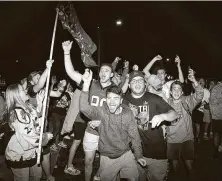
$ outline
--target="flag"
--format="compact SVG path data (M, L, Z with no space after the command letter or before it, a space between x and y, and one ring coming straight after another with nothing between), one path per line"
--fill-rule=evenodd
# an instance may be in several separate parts
M83 62L86 67L93 67L97 66L96 62L94 61L92 57L93 53L97 50L97 46L95 44L84 30L81 25L77 16L77 14L72 4L70 3L66 6L60 5L58 6L59 14L59 18L61 21L63 28L68 30L71 35L73 36L81 50L81 58Z

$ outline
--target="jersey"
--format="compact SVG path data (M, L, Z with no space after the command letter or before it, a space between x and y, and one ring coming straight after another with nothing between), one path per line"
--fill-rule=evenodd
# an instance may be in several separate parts
M109 87L114 85L113 82L108 86L104 88L101 85L99 81L95 80L93 80L90 87L89 94L89 102L91 106L100 107L102 107L104 103L106 100L106 91L108 87L109 89ZM87 126L86 131L87 132L91 133L92 134L98 135L98 133L96 129L92 129L91 127ZM94 119L96 120L99 119L95 117Z

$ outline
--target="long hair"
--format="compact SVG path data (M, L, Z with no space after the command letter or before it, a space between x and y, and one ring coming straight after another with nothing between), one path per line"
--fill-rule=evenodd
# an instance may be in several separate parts
M6 90L6 99L7 115L8 115L7 118L9 122L9 124L12 123L15 118L15 107L20 107L26 110L30 113L31 112L31 108L30 107L27 103L23 101L19 93L19 89L23 88L22 87L22 85L18 84L11 84L13 85L9 85Z

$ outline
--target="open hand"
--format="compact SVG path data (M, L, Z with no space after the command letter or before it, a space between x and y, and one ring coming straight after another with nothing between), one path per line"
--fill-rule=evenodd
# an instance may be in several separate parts
M162 116L160 115L156 115L152 118L151 122L152 124L152 128L158 127L164 120Z

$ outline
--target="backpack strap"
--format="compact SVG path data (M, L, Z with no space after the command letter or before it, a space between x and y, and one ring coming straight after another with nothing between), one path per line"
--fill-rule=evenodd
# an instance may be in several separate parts
M191 111L190 111L189 107L184 98L183 97L181 102L183 107L190 116L192 115Z

